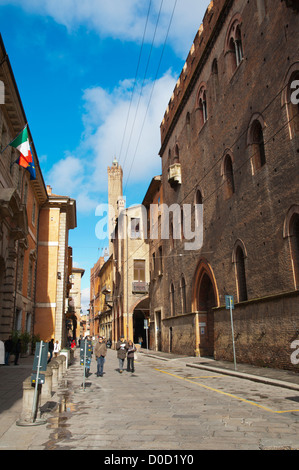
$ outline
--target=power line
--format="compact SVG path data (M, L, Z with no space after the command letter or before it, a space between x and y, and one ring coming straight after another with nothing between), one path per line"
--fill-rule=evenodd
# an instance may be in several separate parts
M134 163L139 145L141 137L144 127L149 108L152 98L157 79L165 49L169 34L170 29L173 19L173 18L177 3L177 0L175 0L174 6L172 12L172 13L167 31L163 47L157 69L154 81L150 95L148 103L142 126L137 143L133 159L132 160L125 187L125 191L127 186L130 174ZM163 1L161 4L161 8L163 6L162 5Z
M135 112L135 116L133 122L129 139L126 152L125 159L123 165L123 167L125 163L127 158L129 148L131 141L132 136L138 112L142 94L150 61L152 53L154 43L157 31L159 21L164 0L161 0L160 8L159 11L157 19L154 33L148 58L145 71L141 88L137 105Z
M121 158L122 150L126 133L129 117L133 100L133 98L137 81L138 74L141 60L142 53L144 45L146 32L151 8L152 0L150 0L147 15L146 22L143 35L142 42L139 55L136 71L135 76L134 83L131 96L129 108L128 112L124 131L120 150L119 155L119 161Z

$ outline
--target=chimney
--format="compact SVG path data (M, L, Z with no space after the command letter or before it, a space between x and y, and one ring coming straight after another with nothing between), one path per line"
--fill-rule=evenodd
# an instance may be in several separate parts
M50 185L46 185L48 186L46 187L48 195L52 195L52 187Z

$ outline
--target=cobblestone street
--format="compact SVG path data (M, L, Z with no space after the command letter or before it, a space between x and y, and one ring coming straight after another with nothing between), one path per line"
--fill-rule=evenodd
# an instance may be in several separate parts
M74 362L51 400L42 405L43 416L47 419L47 425L31 427L18 427L12 420L19 417L10 413L11 420L7 429L0 437L0 449L91 450L102 450L109 457L109 451L173 450L177 451L194 450L229 450L298 449L299 406L298 391L226 375L219 370L214 372L191 367L199 362L198 358L174 357L167 360L139 353L135 373L124 372L120 375L115 351L109 349L102 378L96 376L96 361L92 361L91 374L86 378L85 392L82 388L83 372L78 359L78 350ZM7 409L2 419L10 415Z

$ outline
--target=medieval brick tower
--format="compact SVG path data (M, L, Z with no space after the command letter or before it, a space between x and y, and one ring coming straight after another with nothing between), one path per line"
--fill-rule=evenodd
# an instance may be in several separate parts
M123 198L123 187L122 189L123 172L121 167L115 158L111 167L108 167L108 197L109 211L108 215L109 221L109 234L111 235L113 232L115 227L116 219L118 215L118 200ZM109 241L109 255L113 254L112 253L112 243L110 238Z

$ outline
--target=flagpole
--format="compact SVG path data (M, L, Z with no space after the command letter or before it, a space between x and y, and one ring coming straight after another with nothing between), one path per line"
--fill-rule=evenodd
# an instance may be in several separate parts
M18 136L14 137L4 149L0 151L0 154L2 154L10 145L24 130L28 125L28 123L26 123L26 124L23 128L17 135Z

